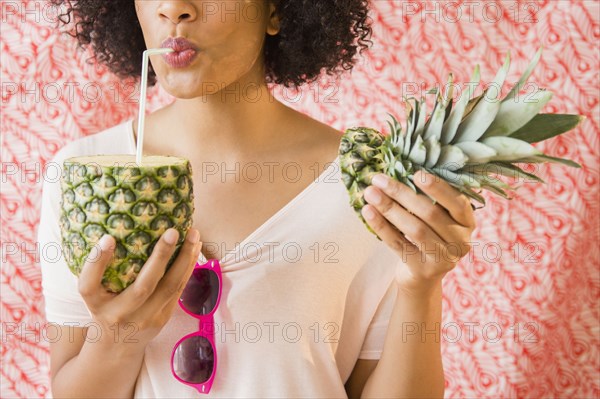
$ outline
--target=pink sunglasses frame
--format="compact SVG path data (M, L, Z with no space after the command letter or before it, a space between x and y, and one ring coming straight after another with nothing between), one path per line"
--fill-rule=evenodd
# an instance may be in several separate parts
M210 313L200 316L188 311L183 304L181 297L178 301L179 305L184 312L193 317L199 320L199 326L198 331L188 334L183 337L174 345L171 356L171 370L174 377L180 382L186 385L191 386L197 389L199 393L208 394L211 390L216 373L217 367L217 354L215 342L214 314L219 306L222 292L222 274L220 264L217 259L210 259L204 264L196 263L194 270L201 269L205 269L212 270L217 275L219 283L218 294L214 308ZM177 349L182 342L194 336L201 336L207 339L212 346L214 358L213 370L211 376L206 382L197 384L185 381L178 377L174 369L174 358Z

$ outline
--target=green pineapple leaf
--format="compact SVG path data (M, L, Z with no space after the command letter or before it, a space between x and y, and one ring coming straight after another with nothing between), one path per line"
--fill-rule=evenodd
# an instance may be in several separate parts
M445 122L442 129L442 144L449 144L455 137L458 127L467 111L469 100L472 96L475 90L475 87L479 84L480 78L479 64L475 68L470 81L473 84L469 84L466 91L462 95Z
M517 163L521 162L532 163L543 163L547 162L558 163L568 166L576 168L581 168L581 165L571 160L560 158L549 156L544 154L540 154L535 156L521 159L513 162Z
M504 64L497 73L493 81L485 91L481 98L473 108L471 112L465 117L459 126L454 140L455 142L468 141L476 141L482 136L485 131L493 122L500 108L501 103L498 98L507 75L510 64L510 54L507 54Z
M514 98L518 94L525 84L540 60L543 48L541 45L538 51L537 51L529 65L517 83L503 100L505 102Z
M483 138L497 136L509 136L514 132L526 124L535 117L544 106L549 102L552 97L553 93L545 90L540 90L530 96L523 96L516 101L501 102L500 108L496 117L485 133L481 137Z
M522 127L508 136L531 143L540 142L561 134L573 129L582 121L585 119L586 116L570 114L539 114Z

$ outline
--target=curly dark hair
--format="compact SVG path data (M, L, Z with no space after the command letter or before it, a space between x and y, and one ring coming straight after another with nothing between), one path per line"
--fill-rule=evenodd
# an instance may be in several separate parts
M368 15L370 0L274 0L280 20L280 30L276 36L266 35L264 50L266 81L288 87L297 87L316 80L324 70L329 75L353 69L356 53L360 54L371 45L371 20ZM69 24L73 18L74 26L68 33L77 39L81 48L91 46L94 54L92 60L106 65L113 73L122 78L134 77L139 80L140 74L139 61L146 46L136 13L134 1L110 0L47 0L55 6L65 6L58 15L57 24ZM150 65L148 85L153 86L156 82L155 74Z

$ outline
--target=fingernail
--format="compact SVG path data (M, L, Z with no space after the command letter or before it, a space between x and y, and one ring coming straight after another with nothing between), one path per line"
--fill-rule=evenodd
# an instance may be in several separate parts
M199 234L198 230L194 229L190 229L187 233L187 237L186 237L188 241L189 242L193 244L197 244L199 240Z
M375 216L375 214L371 208L369 207L365 207L362 209L362 213L364 217L368 220L372 220Z
M99 245L102 250L112 250L115 246L115 241L113 237L108 234L106 234L98 241Z
M419 176L415 176L417 181L420 185L425 186L429 185L430 182L428 174L424 171L422 170L417 171L418 175Z
M386 175L382 174L378 174L373 177L372 181L373 185L374 185L380 188L384 189L387 187L388 183L388 178Z
M163 235L163 239L166 243L171 245L175 244L177 240L179 235L177 230L173 229L168 229Z
M374 189L369 189L365 191L365 199L370 203L377 205L381 203L382 201L382 197L378 191Z

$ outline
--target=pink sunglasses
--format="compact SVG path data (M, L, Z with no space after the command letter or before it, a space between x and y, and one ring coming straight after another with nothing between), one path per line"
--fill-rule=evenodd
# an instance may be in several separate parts
M179 300L180 307L191 316L199 320L199 328L197 332L189 334L180 339L174 346L171 357L171 369L174 377L180 382L195 388L201 393L208 394L212 386L217 366L217 357L214 336L214 320L213 316L219 304L222 290L222 276L219 261L214 258L202 265L197 263L191 276Z

